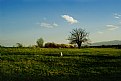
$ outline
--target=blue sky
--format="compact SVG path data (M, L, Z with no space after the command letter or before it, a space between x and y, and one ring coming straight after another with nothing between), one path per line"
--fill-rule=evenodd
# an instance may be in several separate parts
M91 42L96 42L114 40L121 40L121 0L0 0L0 44L6 46L12 46L19 42L26 46L36 44L36 40L41 37L47 42L63 43L67 43L70 42L66 40L70 34L69 32L73 29L76 28L82 28L86 30L86 31L90 33L90 38Z

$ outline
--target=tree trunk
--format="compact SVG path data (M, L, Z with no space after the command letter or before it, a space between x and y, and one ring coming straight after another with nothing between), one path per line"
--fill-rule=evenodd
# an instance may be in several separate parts
M78 46L79 50L81 47L79 44Z
M82 44L82 42L79 42L78 45L79 50L80 49Z

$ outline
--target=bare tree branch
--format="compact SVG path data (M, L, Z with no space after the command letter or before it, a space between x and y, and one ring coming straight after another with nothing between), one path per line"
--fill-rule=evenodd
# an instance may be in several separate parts
M80 48L83 42L87 42L88 41L88 37L89 33L87 33L84 29L78 28L80 29L75 28L77 29L71 29L73 30L69 33L71 34L68 38L69 41L70 39L70 43L73 44L77 44L78 46L78 48Z

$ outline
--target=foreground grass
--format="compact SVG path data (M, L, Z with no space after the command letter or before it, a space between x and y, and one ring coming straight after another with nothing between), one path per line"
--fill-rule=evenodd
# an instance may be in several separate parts
M0 68L1 68L0 72L1 76L0 77L0 81L121 81L121 49L103 48L94 48L74 49L51 49L41 48L43 49L37 48L0 48L0 56L1 54L0 61ZM63 57L60 57L60 52L63 52Z

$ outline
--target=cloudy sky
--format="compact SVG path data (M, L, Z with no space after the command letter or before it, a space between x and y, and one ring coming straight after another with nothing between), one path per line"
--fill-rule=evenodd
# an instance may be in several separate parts
M96 42L112 40L121 40L121 0L0 0L0 44L6 46L12 46L19 42L25 45L29 45L36 44L36 40L41 37L47 42L63 43L67 43L70 42L66 40L68 37L70 31L75 28L82 28L86 30L86 31L90 33L90 39L92 42Z

